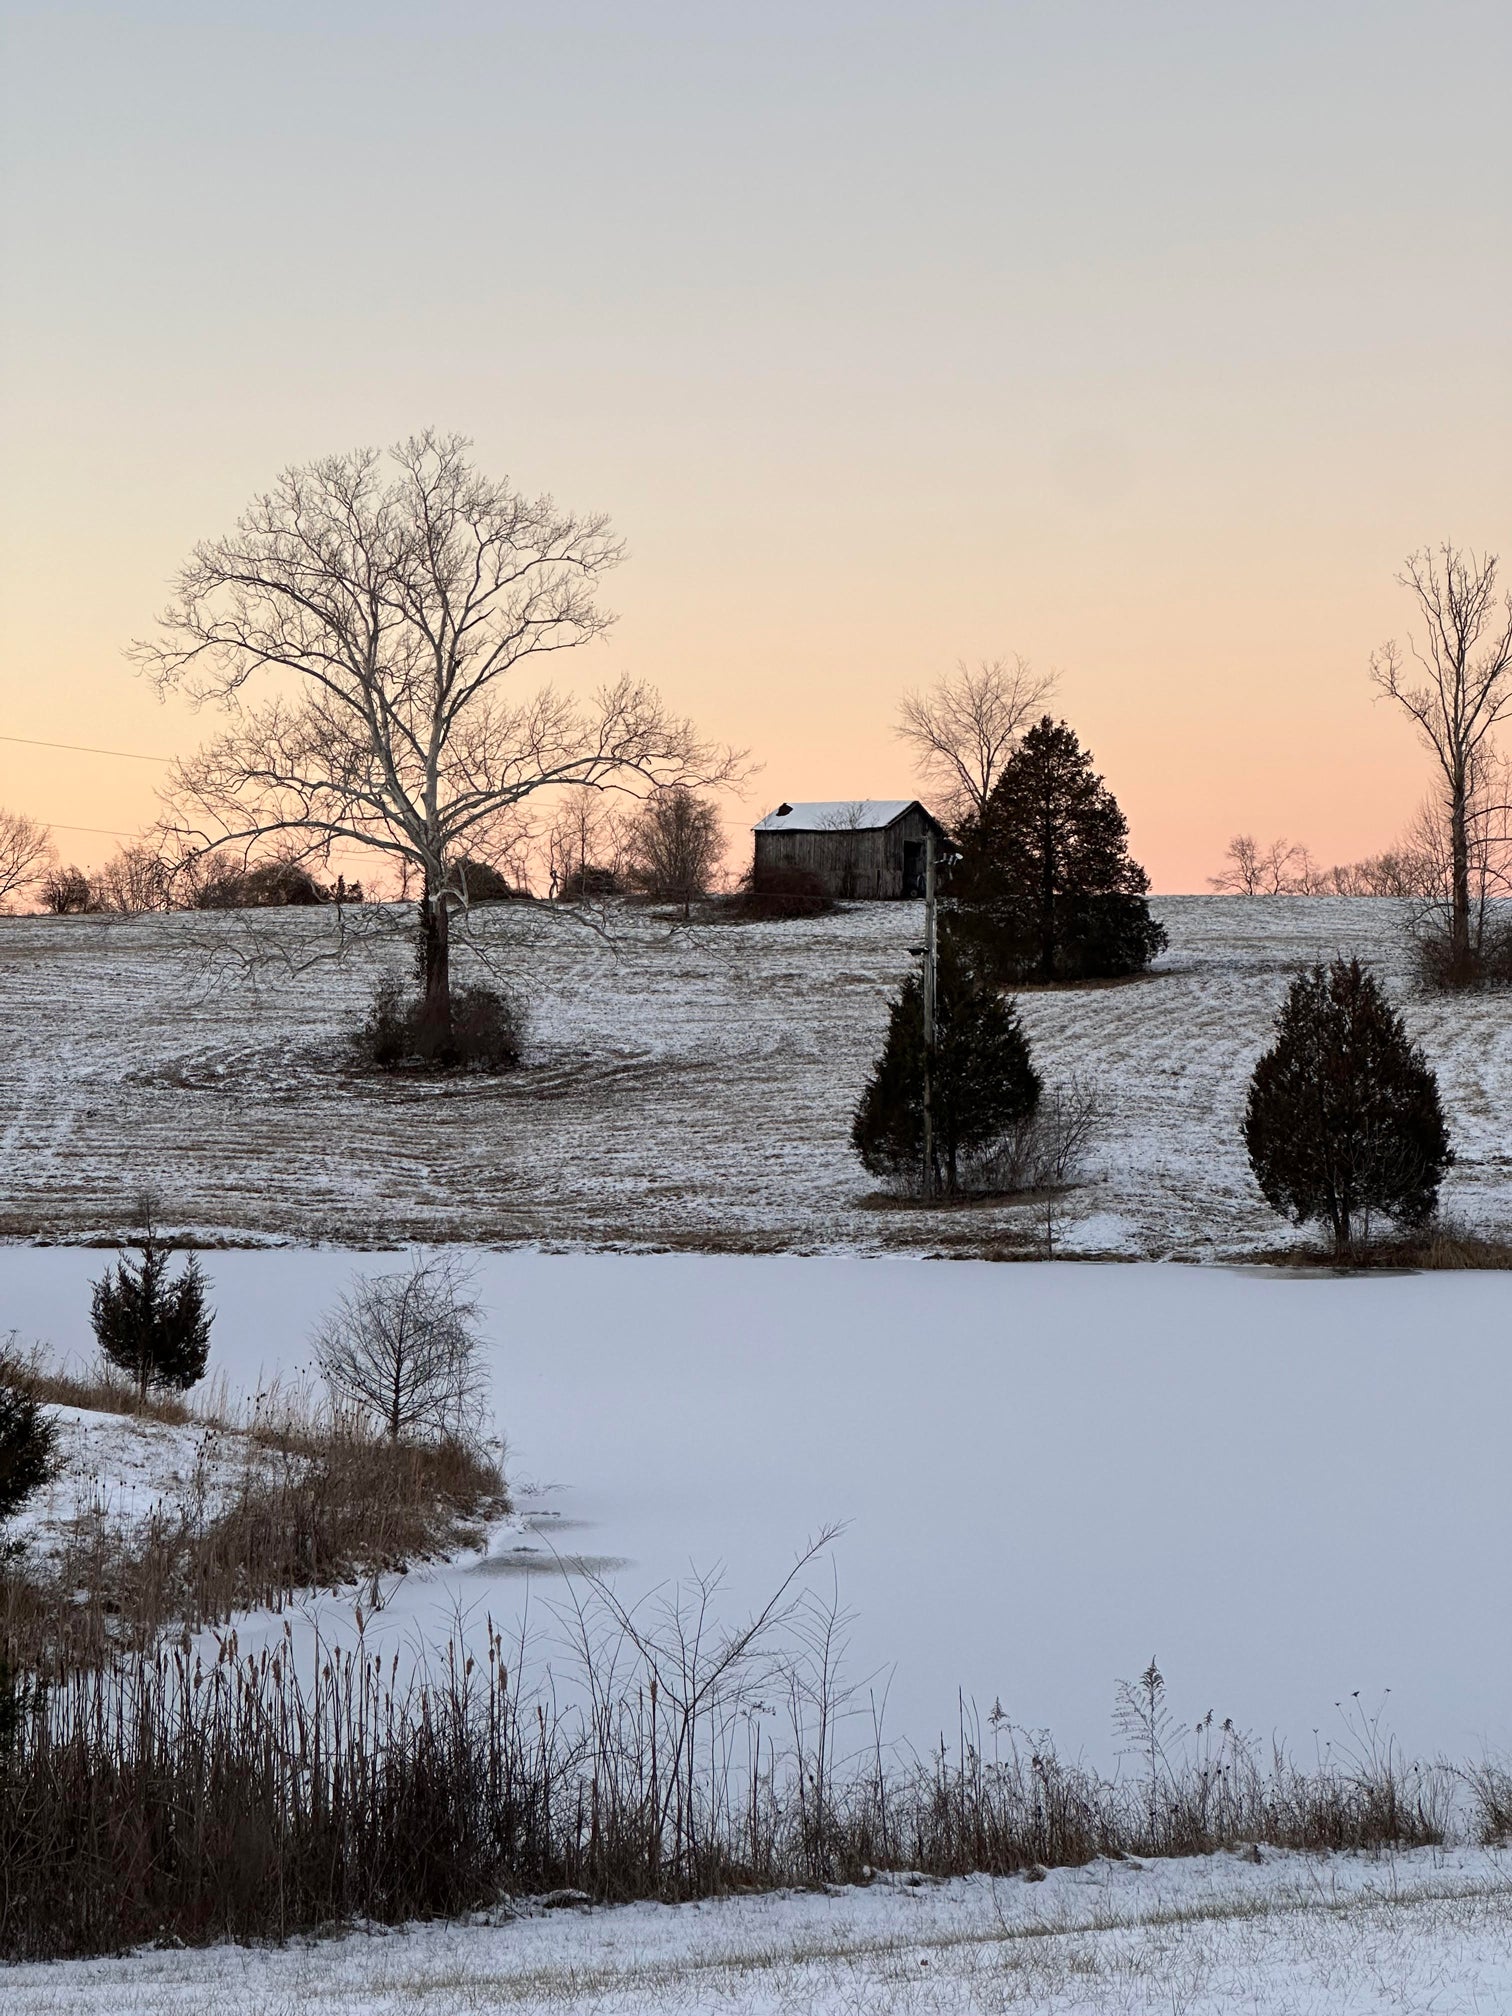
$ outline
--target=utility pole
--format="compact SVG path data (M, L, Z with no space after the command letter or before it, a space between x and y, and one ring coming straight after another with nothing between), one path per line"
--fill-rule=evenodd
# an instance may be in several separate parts
M923 1126L923 1194L927 1200L935 1195L935 1181L932 1094L933 1065L936 1036L936 844L933 832L928 832L925 841L925 932L922 969L923 1023L924 1046L922 1114Z

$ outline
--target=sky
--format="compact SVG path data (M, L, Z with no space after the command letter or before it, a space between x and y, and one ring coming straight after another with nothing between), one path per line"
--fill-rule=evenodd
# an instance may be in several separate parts
M1157 891L1202 889L1236 830L1303 841L1328 862L1389 844L1427 789L1426 759L1367 682L1370 648L1410 627L1411 605L1394 577L1410 550L1444 538L1498 551L1512 543L1512 182L1504 136L1512 9L1475 0L1367 4L825 4L320 4L81 6L0 4L0 730L1 804L55 822L62 851L89 865L152 816L160 765L32 747L59 741L156 756L188 750L217 724L145 688L121 653L150 627L175 567L288 464L433 426L467 432L488 472L612 518L630 555L605 596L620 621L572 675L585 687L628 669L765 766L727 816L736 830L782 799L907 796L917 781L892 728L899 696L966 660L1021 654L1062 674L1058 700L1119 798Z

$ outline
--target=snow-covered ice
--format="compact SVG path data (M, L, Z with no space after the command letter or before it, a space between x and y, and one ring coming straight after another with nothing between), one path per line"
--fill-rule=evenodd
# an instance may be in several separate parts
M806 1536L830 1521L847 1522L833 1553L842 1601L853 1610L851 1674L891 1676L888 1727L922 1745L955 1719L956 1690L1109 1763L1111 1690L1158 1654L1178 1712L1228 1714L1263 1738L1276 1730L1304 1750L1338 1735L1355 1689L1420 1756L1512 1745L1512 1503L1506 1488L1506 1423L1512 1419L1512 1275L1474 1274L1336 1279L1153 1265L1001 1266L899 1259L478 1253L475 1257L509 1471L538 1530L501 1536L487 1556L411 1577L369 1631L442 1636L459 1608L510 1625L528 1600L539 1624L556 1581L551 1552L608 1562L626 1594L724 1562L727 1614L769 1592ZM305 1368L311 1322L357 1267L394 1267L395 1256L283 1250L205 1254L218 1312L211 1366L242 1391ZM67 1355L89 1349L87 1282L104 1257L83 1250L0 1248L0 1322Z

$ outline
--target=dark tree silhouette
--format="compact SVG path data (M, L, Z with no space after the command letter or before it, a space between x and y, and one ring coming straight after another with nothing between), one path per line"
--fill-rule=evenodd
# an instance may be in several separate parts
M948 894L956 928L992 977L1004 981L1048 981L1120 976L1143 970L1166 943L1165 931L1147 910L1148 877L1127 851L1127 821L1070 727L1045 715L1027 734L1006 763L981 815L962 826L960 856L949 871Z
M958 1192L962 1161L996 1142L1006 1130L1034 1112L1042 1087L1014 1006L977 973L947 938L940 945L936 997L936 1040L930 1084L936 1185L950 1195ZM865 1167L874 1174L922 1186L924 1159L923 1104L925 1055L921 978L911 975L893 1004L885 1045L862 1096L852 1126L852 1144Z
M125 1255L94 1285L91 1321L104 1357L135 1380L140 1401L145 1401L150 1387L187 1390L205 1374L213 1314L205 1302L208 1284L196 1258L191 1256L176 1280L168 1278L173 1249L147 1227L135 1261Z
M28 1388L20 1366L11 1358L0 1353L0 1522L11 1519L52 1474L58 1429Z
M1268 1203L1300 1225L1316 1219L1328 1223L1336 1251L1344 1253L1377 1214L1407 1225L1420 1225L1433 1214L1443 1174L1453 1159L1434 1074L1371 974L1353 958L1298 974L1276 1019L1277 1042L1259 1059L1251 1082L1243 1131L1252 1169Z

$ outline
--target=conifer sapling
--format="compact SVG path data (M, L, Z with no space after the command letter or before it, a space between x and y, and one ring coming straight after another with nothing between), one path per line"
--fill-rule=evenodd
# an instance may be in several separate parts
M936 1041L931 1073L931 1113L937 1178L948 1195L958 1191L962 1162L997 1142L1005 1131L1034 1112L1042 1089L1014 1004L978 973L949 936L941 940L937 970ZM924 1152L923 1107L925 1051L922 987L918 975L909 976L892 1006L885 1044L852 1122L852 1145L867 1170L909 1185L921 1184Z
M1336 1251L1344 1252L1377 1214L1412 1227L1433 1215L1443 1174L1453 1161L1435 1075L1372 975L1354 958L1298 974L1276 1019L1277 1041L1258 1061L1250 1086L1243 1130L1252 1170L1269 1204L1299 1225L1319 1219L1330 1227Z
M174 1248L160 1239L149 1221L137 1249L138 1259L122 1254L115 1267L94 1284L91 1321L104 1357L136 1382L139 1400L144 1403L150 1388L188 1390L204 1376L214 1314L207 1304L207 1279L193 1255L175 1280L168 1273Z

